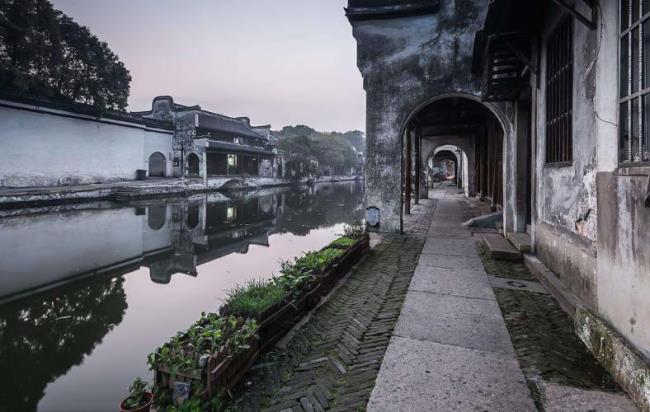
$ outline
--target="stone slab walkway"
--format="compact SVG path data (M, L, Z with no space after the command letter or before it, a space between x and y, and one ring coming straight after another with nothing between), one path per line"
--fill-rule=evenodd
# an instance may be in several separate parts
M455 190L447 189L434 192L439 198L419 261L409 287L404 304L377 378L367 409L371 411L415 411L426 410L535 411L536 409L525 379L518 363L506 326L470 232L460 227L461 223L470 217L463 207Z

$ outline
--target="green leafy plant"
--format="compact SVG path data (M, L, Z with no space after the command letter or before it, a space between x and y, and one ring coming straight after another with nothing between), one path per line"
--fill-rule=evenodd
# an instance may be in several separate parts
M294 265L301 270L322 271L337 258L345 252L339 249L329 248L325 248L324 250L308 252L295 261Z
M251 329L256 329L256 323L253 319L244 321L236 316L221 317L214 313L203 313L200 319L183 332L179 332L163 345L148 356L148 365L153 371L163 367L169 370L173 377L180 371L187 373L201 369L200 360L205 355L211 355L226 347L227 339L237 339L241 334L248 338L251 334Z
M348 249L355 245L357 241L358 240L345 236L344 236L337 239L330 243L329 247L341 249Z
M251 280L243 286L237 286L227 292L227 297L225 301L225 305L230 313L245 318L249 317L259 319L259 316L269 309L282 303L286 297L285 289L280 285L273 281L257 280Z
M128 397L124 400L124 406L128 409L135 409L139 408L143 406L147 403L146 392L147 394L148 384L139 377L137 377L131 384L129 387L129 393Z

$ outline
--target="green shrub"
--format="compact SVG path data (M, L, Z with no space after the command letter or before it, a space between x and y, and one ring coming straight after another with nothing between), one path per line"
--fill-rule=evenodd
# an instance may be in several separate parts
M273 281L253 280L248 282L243 286L238 286L226 292L228 296L225 303L230 313L239 316L257 318L266 310L283 302L286 297L285 289Z

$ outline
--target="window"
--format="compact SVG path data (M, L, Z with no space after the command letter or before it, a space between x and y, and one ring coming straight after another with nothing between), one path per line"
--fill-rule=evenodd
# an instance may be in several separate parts
M650 0L621 0L620 23L620 67L619 134L619 162L626 164L640 163L650 161L650 132L648 125L650 121L650 13Z
M233 143L238 144L243 144L243 139L239 137L234 137L233 139Z
M573 80L573 19L566 15L547 39L546 70L546 164L560 164L572 162L572 110L573 98L572 94Z

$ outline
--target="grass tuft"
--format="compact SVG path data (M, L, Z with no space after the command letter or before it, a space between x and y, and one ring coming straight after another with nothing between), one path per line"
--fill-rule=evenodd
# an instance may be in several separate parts
M286 296L285 290L275 282L262 280L252 280L241 286L237 286L227 292L227 296L225 303L232 314L239 316L257 318L266 310L284 301Z

